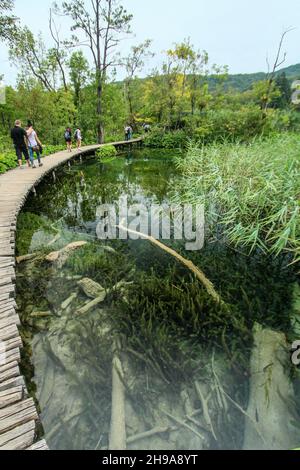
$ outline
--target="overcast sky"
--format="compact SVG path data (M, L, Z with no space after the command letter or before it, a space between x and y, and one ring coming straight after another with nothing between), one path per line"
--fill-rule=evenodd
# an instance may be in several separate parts
M153 40L153 51L158 55L163 51L171 47L173 43L181 41L185 38L190 37L192 42L197 48L204 49L208 52L211 64L228 65L230 73L248 73L260 71L266 71L266 55L272 64L279 40L283 30L290 27L296 28L288 36L283 47L287 54L286 66L300 62L300 0L123 0L124 6L134 15L133 30L135 37L125 40L121 46L121 53L126 54L132 44L140 42L148 38ZM34 32L42 31L48 43L50 40L48 30L48 12L53 0L15 0L15 11L22 23L27 25ZM0 44L0 74L4 72L6 83L13 84L16 78L16 70L10 67L5 46ZM148 66L149 70L158 63L159 58L157 56ZM62 30L67 34L69 29L69 24L65 23Z

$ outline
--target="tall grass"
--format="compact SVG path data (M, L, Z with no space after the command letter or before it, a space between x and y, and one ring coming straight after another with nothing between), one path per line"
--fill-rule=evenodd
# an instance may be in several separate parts
M300 260L300 219L299 215L300 181L300 136L293 134L283 134L267 139L255 139L249 144L213 144L209 146L194 145L190 144L186 157L177 159L177 164L183 175L179 190L175 195L175 199L195 204L202 203L206 206L207 220L208 225L219 224L223 225L223 232L229 243L235 246L244 246L250 253L258 247L265 252L277 256L284 251L292 251L295 263Z

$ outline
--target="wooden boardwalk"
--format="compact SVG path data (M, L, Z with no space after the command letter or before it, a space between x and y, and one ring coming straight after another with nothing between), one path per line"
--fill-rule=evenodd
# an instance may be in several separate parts
M28 168L21 169L16 168L0 176L0 450L44 450L48 449L45 441L36 442L36 423L39 419L33 399L29 398L24 379L20 373L19 365L20 361L20 350L22 343L18 330L20 319L16 310L15 295L15 236L17 216L23 205L29 192L48 174L56 168L72 159L96 150L100 145L84 147L81 151L74 150L70 153L65 151L43 158L43 167L34 169ZM111 144L120 147L141 142L142 138L134 139L129 142L116 142Z

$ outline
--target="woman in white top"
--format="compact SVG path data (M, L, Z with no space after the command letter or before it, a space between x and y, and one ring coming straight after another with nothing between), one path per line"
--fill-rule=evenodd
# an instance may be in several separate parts
M77 149L80 150L81 148L82 138L81 129L78 127L75 132L75 139L77 143Z
M42 145L35 130L34 129L32 124L29 120L28 122L27 133L29 152L30 160L32 168L36 168L34 161L34 153L36 153L36 156L40 167L44 165L41 162L40 151L40 147L41 149Z

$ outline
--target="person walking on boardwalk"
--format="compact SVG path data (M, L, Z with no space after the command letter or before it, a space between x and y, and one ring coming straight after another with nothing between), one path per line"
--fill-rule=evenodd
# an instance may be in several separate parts
M75 135L74 135L77 145L77 150L80 150L81 148L82 140L82 136L81 129L78 127L75 132Z
M72 131L70 127L68 127L67 129L66 127L65 135L64 135L67 146L67 150L70 152L72 152Z
M132 139L132 135L133 131L130 125L126 125L124 131L125 129L125 141L128 141Z
M41 159L41 153L42 145L35 130L34 131L33 125L30 120L29 122L28 120L27 132L28 144L30 160L32 168L36 168L34 161L34 153L35 153L38 160L38 163L40 167L44 165L42 164Z
M129 126L128 125L124 127L125 141L129 141L128 140Z
M30 167L28 147L28 140L26 130L21 127L22 124L20 120L16 120L14 128L11 129L11 137L13 141L15 148L17 158L19 167L21 169L23 168L22 163L22 156L24 155L28 167Z

